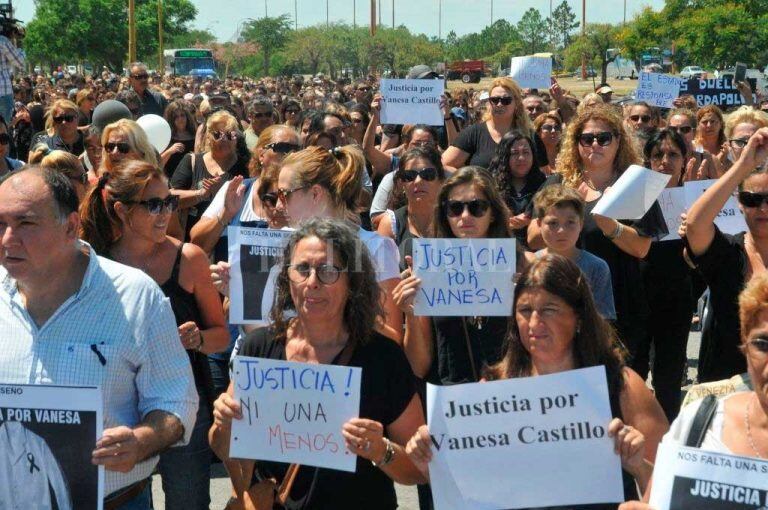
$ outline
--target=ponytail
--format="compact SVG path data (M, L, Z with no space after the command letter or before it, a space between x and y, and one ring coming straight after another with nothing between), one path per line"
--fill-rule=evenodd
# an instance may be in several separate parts
M365 166L365 160L361 150L355 146L349 145L337 147L331 151L336 160L338 170L336 171L331 179L331 191L337 201L348 210L355 211L361 194L363 181L362 176L362 172L366 171Z
M90 189L80 207L81 224L79 237L89 243L96 253L104 256L108 254L116 240L115 236L114 204L112 204L111 213L107 205L107 195L106 186L110 177L109 173L104 173L96 186Z

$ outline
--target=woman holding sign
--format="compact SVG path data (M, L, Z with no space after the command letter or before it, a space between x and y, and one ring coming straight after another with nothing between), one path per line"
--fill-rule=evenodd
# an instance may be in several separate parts
M601 317L595 307L590 288L580 269L572 262L559 255L548 254L532 263L521 275L517 282L513 306L514 314L510 319L505 343L506 351L501 361L486 371L486 378L490 380L530 377L601 365L606 369L611 409L615 418L607 426L608 434L614 438L616 452L620 454L625 475L625 497L630 500L636 497L635 480L643 491L650 480L657 444L668 428L668 423L661 409L641 377L624 365L610 326ZM431 441L427 426L423 426L407 444L406 451L420 468L425 469L432 456ZM608 509L616 507L615 503L611 505L588 505L568 508Z
M303 500L303 509L395 509L397 504L393 481L409 484L423 481L423 477L406 455L402 446L425 421L410 367L401 349L389 339L375 332L373 327L382 312L374 267L366 249L355 231L344 222L328 219L311 219L301 225L291 237L284 251L284 262L277 280L276 299L272 312L273 327L256 330L245 338L240 355L321 364L345 364L362 368L359 417L347 421L335 440L345 442L349 452L358 456L355 473L305 466L300 468L290 495L291 500ZM228 458L232 419L243 419L241 405L233 398L233 384L215 403L215 423L210 432L211 444L222 459ZM234 487L249 488L252 484L253 462L227 460ZM256 469L257 476L282 480L288 466L280 463L260 461ZM289 319L287 311L295 311L295 317Z
M740 336L737 304L737 296L750 279L765 271L768 260L768 172L763 168L768 156L768 128L761 128L750 137L732 167L699 197L689 209L684 224L688 254L710 288L710 306L712 311L705 320L699 360L699 381L705 382L728 378L745 371L745 361L738 349ZM728 200L737 189L739 204L749 231L734 236L722 233L714 222Z

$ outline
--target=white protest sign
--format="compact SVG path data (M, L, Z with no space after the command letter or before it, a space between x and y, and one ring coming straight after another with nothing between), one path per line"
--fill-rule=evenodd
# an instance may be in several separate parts
M362 368L356 367L300 363L277 360L236 356L233 368L234 397L242 407L243 419L232 421L230 455L235 458L266 460L329 468L351 472L355 472L356 456L347 451L341 431L343 423L359 415L361 378Z
M650 505L656 510L683 510L696 509L719 510L750 510L768 507L768 461L757 459L723 454L682 446L670 440L661 443L657 451L650 500Z
M678 234L678 230L681 225L681 214L686 211L686 207L685 192L683 187L674 187L664 189L658 199L667 226L668 234L661 241L667 241L680 239Z
M421 279L421 285L414 301L415 315L432 316L508 316L511 312L513 296L513 285L512 278L516 268L515 239L428 239L413 239L413 273Z
M685 80L670 75L655 73L640 72L636 94L636 101L644 101L653 106L667 108L671 108L675 99L679 96L681 83Z
M381 79L380 93L382 97L380 118L382 124L424 124L438 126L443 126L445 121L440 109L440 103L444 90L444 81L435 79Z
M620 177L608 192L604 193L593 209L592 213L616 219L635 220L642 218L650 209L669 181L669 176L642 167L638 165L631 165Z
M714 222L723 233L732 234L736 234L747 231L747 225L735 196L731 196L718 214ZM697 199L711 186L717 181L711 180L691 181L684 183L684 187L686 196L686 208L690 208Z
M48 508L98 510L103 509L104 489L104 467L93 465L91 460L97 439L103 435L103 403L101 390L97 387L5 384L0 383L0 452L18 451L16 468L4 470L4 481L21 488L24 495L35 494L34 500L15 501L13 492L4 487L0 494L0 508Z
M548 57L523 56L511 58L510 76L522 88L549 89L551 83L552 59Z
M428 468L436 510L530 508L624 501L620 459L614 451L614 441L606 433L612 417L604 366L599 366L542 376L448 386L427 385L427 409L433 456ZM506 474L500 484L499 473Z
M228 227L228 237L230 272L230 300L229 323L234 324L253 324L262 325L267 323L274 296L274 286L279 269L283 250L292 231L241 227Z

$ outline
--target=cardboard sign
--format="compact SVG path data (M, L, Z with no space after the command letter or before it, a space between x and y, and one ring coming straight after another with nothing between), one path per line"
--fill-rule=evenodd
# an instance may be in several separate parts
M618 502L624 499L620 460L613 449L614 440L607 435L607 428L612 418L604 366L599 366L542 376L447 386L427 385L427 408L433 455L429 468L433 496L436 510L528 508ZM504 473L502 484L499 473Z
M233 367L234 397L242 406L243 420L233 420L229 453L235 458L265 460L329 468L351 472L355 472L356 456L348 451L341 431L342 425L350 419L358 416L360 403L361 368L343 366L300 363L278 360L236 356Z
M685 80L665 74L640 72L638 84L636 91L636 100L646 102L652 106L667 108L671 108L675 99L679 96L680 90L680 84Z
M650 209L669 181L669 176L632 164L619 178L609 191L605 192L593 209L592 213L618 220L637 220L642 218Z
M696 79L691 79L681 82L679 94L689 94L695 97L699 107L701 107L712 104L720 106L736 106L744 104L743 98L735 86L731 77L724 78Z
M5 486L0 493L0 508L46 508L98 510L103 509L104 487L104 468L92 464L91 459L97 441L103 434L103 418L102 393L99 388L46 385L0 385L0 455L15 455L5 473L5 481L17 487L17 492ZM20 501L15 498L22 494L25 498Z
M683 187L673 187L664 189L658 199L667 226L668 234L660 240L664 241L679 240L678 230L681 225L681 214L687 211L685 191Z
M382 97L380 118L382 124L424 124L438 126L443 126L445 121L440 109L440 103L444 90L444 81L434 79L429 80L415 79L381 79L380 93Z
M510 77L515 80L521 88L531 88L548 90L551 84L552 63L552 59L547 57L524 56L511 58Z
M697 509L720 510L750 510L768 507L768 462L764 460L723 454L682 446L671 440L660 443L658 448L653 477L650 505L657 510L680 510Z
M507 316L511 313L513 298L513 285L512 278L516 268L515 239L427 239L413 239L413 273L421 279L421 285L414 301L415 315L434 316Z
M735 196L731 196L718 214L714 222L723 233L732 234L737 234L747 230L747 225ZM693 204L705 191L708 188L714 184L717 180L702 180L700 181L691 181L684 183L686 199L686 209L690 208Z
M230 300L229 323L234 324L251 324L262 325L267 323L274 298L275 281L280 268L283 251L292 231L241 227L228 227L228 237L230 272Z

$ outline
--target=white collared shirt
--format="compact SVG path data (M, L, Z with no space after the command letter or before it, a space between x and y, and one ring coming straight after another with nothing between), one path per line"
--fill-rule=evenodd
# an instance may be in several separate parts
M83 243L90 251L89 264L79 290L62 304L43 326L38 328L25 308L15 280L0 266L0 384L57 384L101 387L104 401L104 428L138 425L150 411L160 410L173 414L180 419L184 429L183 443L188 442L194 426L198 403L198 397L188 357L181 344L173 313L168 300L154 281L141 271L96 255L87 243ZM158 460L156 456L137 464L128 474L106 470L105 495L150 476Z

